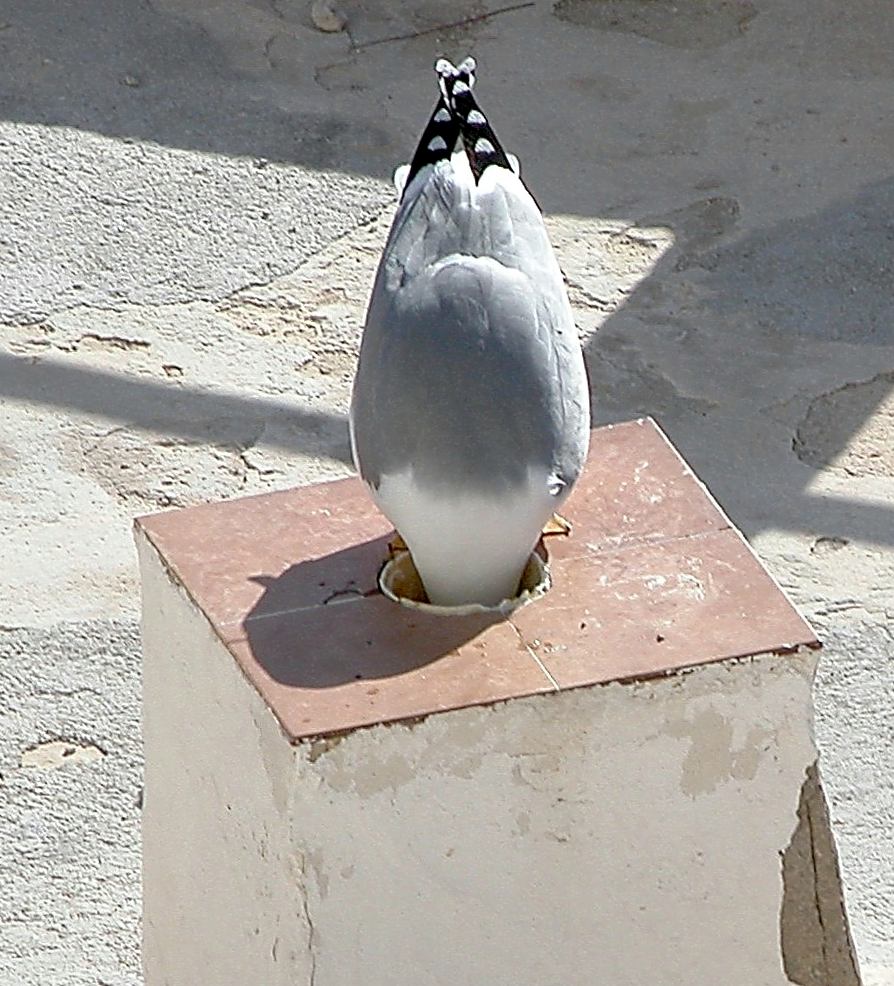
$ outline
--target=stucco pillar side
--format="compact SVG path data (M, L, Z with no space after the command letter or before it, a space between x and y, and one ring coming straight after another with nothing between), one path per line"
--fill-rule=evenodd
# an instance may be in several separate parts
M294 791L294 752L274 717L182 588L174 583L153 546L138 531L137 540L143 588L143 726L146 764L143 815L143 961L146 986L290 986L310 980L310 932L290 850L289 801Z

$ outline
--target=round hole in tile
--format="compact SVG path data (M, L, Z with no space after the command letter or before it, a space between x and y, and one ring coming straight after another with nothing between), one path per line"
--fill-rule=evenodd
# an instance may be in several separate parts
M518 594L502 601L495 606L487 606L477 603L471 603L455 606L442 606L429 603L422 582L409 551L402 550L394 553L380 571L378 580L379 588L387 598L406 607L419 611L448 616L487 612L507 614L543 596L551 588L551 578L548 563L536 549L530 556L523 572Z

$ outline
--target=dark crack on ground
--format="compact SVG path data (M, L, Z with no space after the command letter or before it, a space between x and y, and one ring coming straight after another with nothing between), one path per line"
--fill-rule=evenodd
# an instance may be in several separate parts
M668 46L685 49L707 49L721 46L738 38L745 32L758 11L754 4L745 0L716 0L710 4L700 0L611 0L559 0L554 7L554 13L560 19L573 24L598 30L633 34Z
M830 468L854 477L868 476L889 477L894 473L894 454L889 437L894 421L894 371L881 373L866 381L849 383L814 398L796 429L791 448L800 461L816 468Z

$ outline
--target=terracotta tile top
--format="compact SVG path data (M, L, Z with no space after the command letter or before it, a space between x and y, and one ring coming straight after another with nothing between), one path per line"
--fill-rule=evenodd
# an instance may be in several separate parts
M376 510L359 480L351 479L142 517L137 523L270 706L292 740L559 688L657 675L699 663L817 644L815 637L652 420L646 419L594 430L588 467L562 512L574 525L572 536L547 539L554 586L546 596L504 620L492 616L444 617L413 612L382 597L375 585L392 527Z

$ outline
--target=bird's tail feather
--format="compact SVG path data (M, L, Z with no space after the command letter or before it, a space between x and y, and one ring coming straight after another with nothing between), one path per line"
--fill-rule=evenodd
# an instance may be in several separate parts
M434 68L438 74L442 97L456 121L473 176L477 183L487 166L494 165L503 167L518 173L518 169L504 150L488 121L478 105L472 92L476 63L470 56L456 68L445 59L439 59Z
M444 59L439 59L437 66L441 94L424 129L410 164L398 170L394 178L401 198L419 172L424 168L452 155L460 136L461 122L451 109L444 83L445 74L471 88L474 84L474 59L466 59L459 67L455 67Z

